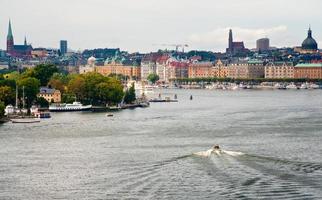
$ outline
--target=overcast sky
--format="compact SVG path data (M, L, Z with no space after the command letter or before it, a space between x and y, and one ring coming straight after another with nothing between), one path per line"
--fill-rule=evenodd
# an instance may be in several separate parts
M32 43L33 47L50 47L57 48L61 39L69 40L69 48L74 50L103 47L119 47L123 50L148 52L167 47L154 44L175 44L185 43L189 44L188 50L195 49L217 51L223 51L227 45L228 29L232 27L235 40L243 40L248 48L254 48L256 39L267 36L271 39L271 45L280 47L300 45L305 38L310 23L313 30L313 35L320 45L322 44L322 0L317 0L0 0L0 48L5 49L9 17L12 21L13 32L16 44L23 43L24 36L27 35L28 43Z

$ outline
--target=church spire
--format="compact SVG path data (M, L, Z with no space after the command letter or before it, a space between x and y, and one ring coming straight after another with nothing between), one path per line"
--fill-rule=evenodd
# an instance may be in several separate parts
M309 25L308 36L310 38L312 38L312 34L311 25Z
M24 45L27 46L27 40L25 35L24 41Z
M13 37L11 25L11 21L9 18L9 24L8 31L7 40L13 40Z

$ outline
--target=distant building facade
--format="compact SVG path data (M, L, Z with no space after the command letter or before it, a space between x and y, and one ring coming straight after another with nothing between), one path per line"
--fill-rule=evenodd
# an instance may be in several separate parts
M188 78L188 73L189 63L184 61L169 61L168 65L169 71L169 75L168 80L174 79L187 78Z
M202 78L213 77L213 68L214 66L212 62L196 62L198 63L193 63L189 64L188 73L188 77L191 78Z
M61 40L60 43L60 49L61 55L65 55L67 53L68 49L68 44L66 40Z
M151 74L156 74L156 62L158 58L158 57L162 56L158 53L151 53L146 55L142 58L141 65L141 80L143 81L147 81L147 77Z
M264 63L261 61L247 61L249 62L242 63L238 63L230 64L228 70L229 68L228 77L231 78L250 78L248 79L255 78L264 78L265 74L265 70Z
M322 79L322 63L312 63L307 64L299 64L294 67L295 69L294 75L295 74L294 78L299 78L316 79Z
M129 78L136 78L138 81L140 78L140 67L134 66L127 66L120 64L115 63L111 63L111 64L100 66L95 67L95 71L105 76L108 76L112 74L116 74L125 76Z
M168 62L170 58L170 56L168 55L163 55L159 57L158 57L156 61L156 73L159 77L159 81L162 82L169 82L169 71Z
M256 42L256 47L257 51L268 51L270 47L270 40L267 38L260 38L262 39L258 39Z
M222 78L227 78L229 75L229 66L226 66L228 65L224 63L220 60L218 60L215 64L215 65L212 70L212 73L213 77Z
M277 79L288 78L294 78L294 73L295 71L293 63L289 62L274 62L267 64L265 67L265 78Z
M60 103L61 101L61 92L58 90L50 88L45 87L41 87L39 92L38 97L43 97L45 99L50 103Z

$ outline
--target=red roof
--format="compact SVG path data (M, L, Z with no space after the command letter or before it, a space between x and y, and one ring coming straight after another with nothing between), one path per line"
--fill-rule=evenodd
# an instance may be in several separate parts
M168 64L172 67L188 67L189 64L186 62L173 61Z

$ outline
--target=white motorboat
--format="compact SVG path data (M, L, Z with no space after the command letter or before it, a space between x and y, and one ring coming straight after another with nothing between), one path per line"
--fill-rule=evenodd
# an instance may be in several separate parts
M292 84L286 86L286 89L298 89L298 88L294 83L290 83Z

